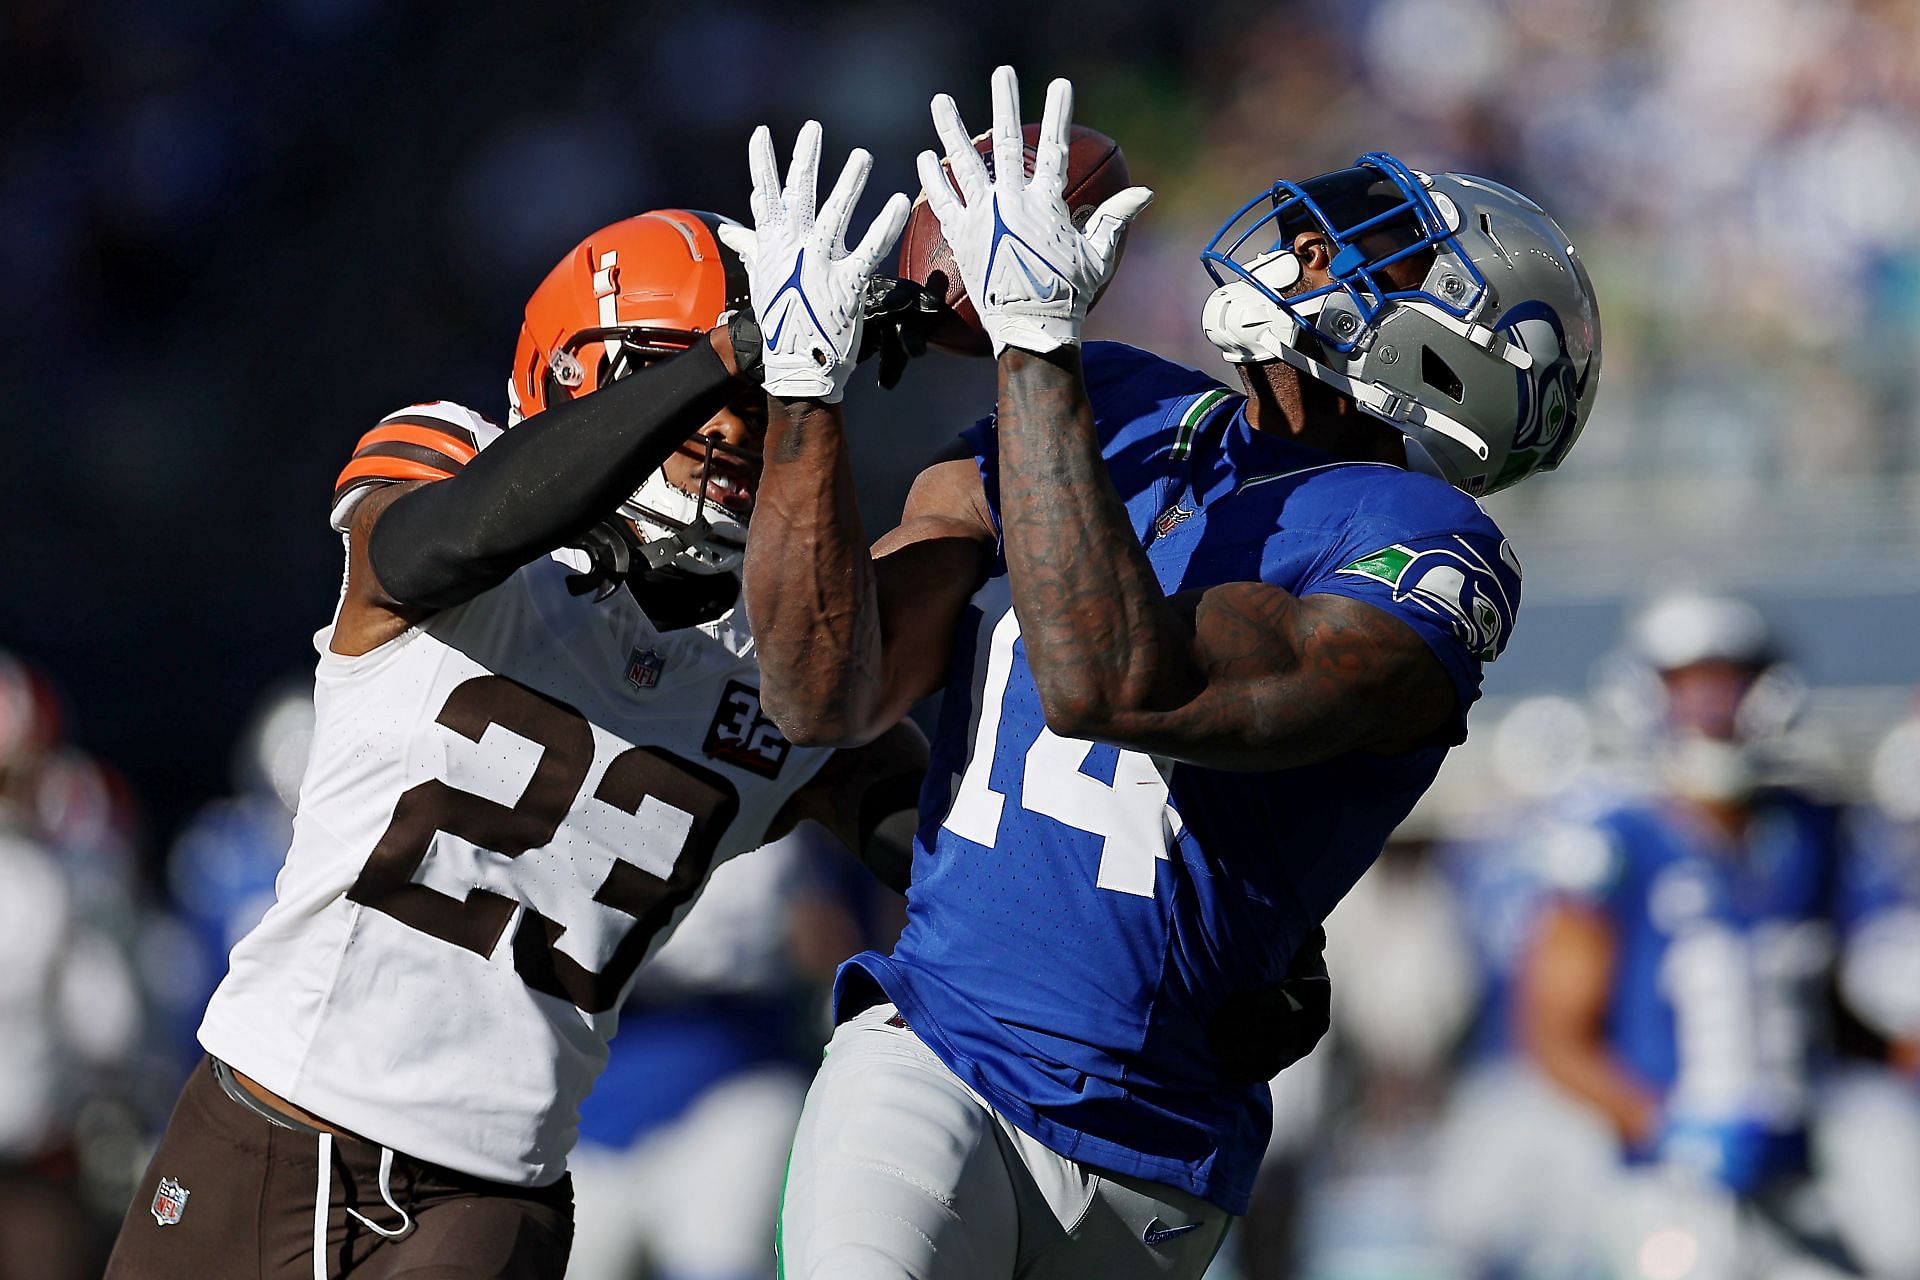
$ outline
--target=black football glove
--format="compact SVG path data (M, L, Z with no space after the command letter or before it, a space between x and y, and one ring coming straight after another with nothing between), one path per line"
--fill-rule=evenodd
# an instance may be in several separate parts
M926 353L928 333L952 314L940 296L912 281L877 275L867 280L863 304L864 324L857 360L860 364L877 355L879 359L878 379L881 387L890 389L897 385L909 361Z
M1296 952L1284 977L1278 983L1233 994L1216 1013L1208 1024L1208 1044L1223 1079L1237 1085L1264 1083L1309 1054L1328 1029L1330 1018L1330 981L1324 960L1325 929L1316 929Z
M749 305L722 313L718 322L727 325L735 359L736 376L755 385L763 385L765 380L763 336L755 314Z

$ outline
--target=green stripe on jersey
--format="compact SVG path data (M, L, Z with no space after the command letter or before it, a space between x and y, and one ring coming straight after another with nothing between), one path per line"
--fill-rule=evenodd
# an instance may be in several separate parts
M1174 460L1184 460L1190 453L1199 424L1230 394L1225 388L1216 388L1201 394L1185 411L1179 420L1177 438L1171 453Z
M1401 545L1395 544L1342 567L1338 572L1370 578L1397 588L1401 577L1415 556L1411 549Z

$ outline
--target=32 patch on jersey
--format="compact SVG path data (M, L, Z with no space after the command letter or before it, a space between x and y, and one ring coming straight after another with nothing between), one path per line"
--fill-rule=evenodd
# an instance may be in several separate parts
M772 721L763 714L757 688L729 679L701 748L708 756L772 779L778 776L792 746Z
M1339 574L1368 578L1390 586L1395 603L1410 603L1441 618L1474 657L1483 663L1497 658L1512 627L1515 605L1498 572L1465 540L1456 536L1443 545L1418 548L1395 544L1354 561L1339 570ZM1503 542L1500 557L1517 580L1519 564Z

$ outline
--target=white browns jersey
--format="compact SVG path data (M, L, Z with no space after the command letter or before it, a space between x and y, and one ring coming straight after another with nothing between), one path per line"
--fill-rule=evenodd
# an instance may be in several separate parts
M289 852L269 913L235 948L198 1034L206 1050L300 1107L370 1140L473 1176L520 1185L548 1185L563 1174L580 1104L604 1064L619 1005L640 962L664 940L715 864L761 844L772 819L831 753L790 745L759 709L757 668L743 610L704 625L659 633L626 589L598 602L568 590L568 552L527 565L502 584L357 658L330 652L331 625L317 634L316 731ZM463 409L443 404L409 409L408 434L418 440Z

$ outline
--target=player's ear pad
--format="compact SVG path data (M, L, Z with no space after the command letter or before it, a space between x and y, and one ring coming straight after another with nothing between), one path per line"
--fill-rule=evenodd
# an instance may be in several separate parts
M1264 1083L1309 1054L1330 1027L1330 981L1324 960L1325 930L1318 927L1296 952L1281 982L1233 994L1215 1014L1208 1024L1208 1047L1215 1057L1223 1081L1239 1085Z

